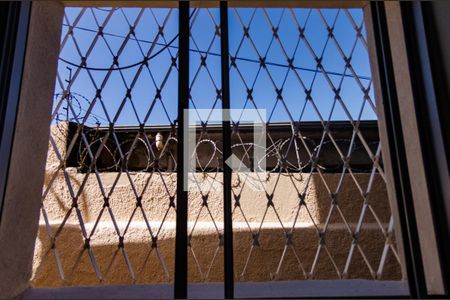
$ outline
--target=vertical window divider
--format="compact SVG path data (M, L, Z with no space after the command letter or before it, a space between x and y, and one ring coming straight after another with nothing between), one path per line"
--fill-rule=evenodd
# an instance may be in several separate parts
M427 298L427 291L419 239L412 197L410 178L407 166L404 141L399 113L397 90L393 73L391 47L388 36L386 15L384 3L373 2L371 8L374 23L375 43L375 47L377 48L378 66L380 74L380 84L384 107L386 114L386 127L388 131L389 146L391 154L391 161L393 170L394 184L399 210L399 219L404 246L405 256L405 264L410 294L411 298Z
M176 215L175 261L174 290L174 298L179 299L187 299L188 255L188 235L187 231L188 213L188 195L184 185L184 181L187 176L187 170L184 163L183 143L184 127L184 110L188 108L189 94L189 5L189 1L179 1L179 40L178 73L178 98L177 147L177 190Z
M226 299L230 299L234 298L234 274L233 251L233 239L232 216L231 182L232 174L232 170L225 162L231 155L231 147L230 110L229 63L229 47L228 24L228 5L227 1L220 1L220 27L221 49L221 66L222 102L223 150L223 177L224 186L223 190L224 212L224 295Z

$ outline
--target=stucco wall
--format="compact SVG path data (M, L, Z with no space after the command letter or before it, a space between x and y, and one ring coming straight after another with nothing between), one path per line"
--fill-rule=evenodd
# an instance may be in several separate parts
M90 244L102 274L107 273L104 283L116 284L166 282L172 280L174 259L174 246L176 213L172 207L166 215L169 205L169 195L176 195L176 173L131 173L129 178L125 173L101 172L98 178L93 174L78 173L75 168L67 168L67 174L75 192L86 182L77 203L89 234L92 230L104 203L99 184L107 191L117 182L109 202L120 231L124 231L137 204L130 182L130 178L139 192L149 182L147 190L142 199L142 205L154 233L161 227L158 237L158 248L169 273L169 278L165 274L155 250L144 263L151 248L151 239L142 212L135 213L124 238L125 248L136 278L132 278L120 250L111 266L115 252L118 248L118 238L109 215L105 212L99 222ZM303 206L296 223L293 238L293 244L304 268L309 272L315 257L319 240L315 225L321 227L326 222L331 205L329 195L323 180L327 182L331 190L336 190L341 174L324 174L322 179L318 174L272 174L267 184L267 190L274 190L273 203L278 216L271 207L266 214L267 202L266 194L244 186L240 200L243 213L237 209L233 216L236 279L247 281L262 281L271 280L277 269L286 240L279 219L286 228L292 228L298 206L298 195L294 185L301 191L311 177L305 200L309 213ZM60 278L45 224L41 216L33 266L34 272L32 282L34 286L90 285L99 283L87 252L78 258L84 243L76 214L72 212L56 241L66 280ZM221 281L223 274L223 249L219 249L213 262L219 241L211 216L221 231L223 218L222 195L220 191L210 193L208 201L209 215L198 192L189 192L189 229L197 220L191 242L201 273L190 251L189 272L189 281L196 282L204 280L209 267L208 281ZM43 203L53 232L56 232L72 203L64 173L59 170ZM326 237L326 244L340 271L344 269L352 239L336 207L330 219ZM376 272L386 240L369 211L365 218L359 244ZM338 198L339 207L346 221L354 229L360 217L363 201L357 186L349 174L345 176ZM368 200L384 227L389 222L390 212L385 185L380 175L375 176ZM289 248L277 279L304 279L293 252ZM337 274L325 251L322 250L313 279L338 279ZM349 270L348 278L373 278L357 249ZM48 185L59 165L56 153L49 144L44 191ZM388 259L381 279L401 279L400 266L392 255ZM244 275L240 276L246 263L251 244L251 234L248 224L255 233L264 218L259 241L261 246L254 248ZM52 127L52 135L61 155L65 154L64 124L58 128ZM361 173L354 176L363 189L367 188L371 174ZM243 182L233 175L233 188L235 192L241 190ZM220 173L217 178L221 183Z

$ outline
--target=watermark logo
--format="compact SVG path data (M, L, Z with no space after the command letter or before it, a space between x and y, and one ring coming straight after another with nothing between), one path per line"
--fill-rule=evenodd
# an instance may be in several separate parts
M184 187L185 191L201 192L203 196L211 192L221 192L223 188L223 170L225 165L231 168L233 180L243 183L252 190L261 192L265 191L265 186L267 178L266 169L266 109L185 109L184 114L184 139L183 143L184 157ZM232 154L228 157L223 157L222 146L222 121L228 121L233 124L232 145ZM245 134L241 134L239 128L245 128ZM212 130L216 134L211 134Z

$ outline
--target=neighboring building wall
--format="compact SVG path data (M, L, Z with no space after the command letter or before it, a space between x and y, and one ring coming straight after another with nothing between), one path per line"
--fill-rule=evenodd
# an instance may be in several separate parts
M84 242L76 215L72 213L56 242L67 281L63 282L60 278L42 216L35 251L33 285L39 287L50 286L99 284L86 251L77 265L77 259ZM318 174L314 174L305 199L311 215L302 209L297 223L293 241L305 269L309 270L316 254L318 238L313 221L317 224L323 224L326 220L330 205L329 195ZM285 244L285 237L276 214L268 212L260 236L260 246L253 254L245 276L239 279L246 281L268 281L275 272ZM154 250L140 274L151 245L150 237L142 214L136 212L125 237L125 246L139 283L168 282L171 278L166 277ZM169 201L161 176L171 194L176 194L176 173L149 173L141 172L130 174L137 189L141 190L151 175L150 184L142 202L151 226L158 229L168 207ZM281 174L275 190L273 201L284 226L291 227L298 205L298 196L292 182L300 189L306 184L307 173L301 174ZM105 212L91 240L91 245L101 271L105 273L117 248L118 238L110 218ZM60 170L45 201L45 208L54 233L73 204L62 171ZM192 243L200 265L208 266L213 257L218 241L216 231L209 215L203 211L198 220ZM128 177L122 172L109 204L122 232L136 207ZM92 228L104 203L96 176L91 173L78 202L88 233ZM326 242L338 266L342 270L345 264L351 243L351 238L341 218L334 212L328 231ZM373 217L367 214L359 242L376 272L385 240ZM339 194L339 205L346 220L354 228L358 220L363 202L358 189L350 175L345 175L344 183ZM253 230L257 229L267 206L266 193L256 192L245 186L240 202L246 218ZM251 243L251 235L242 215L237 210L234 215L234 243L235 263L237 275L242 271ZM158 247L171 275L173 274L175 225L175 211L171 209L165 220L164 225L158 239ZM390 212L385 183L377 174L369 201L384 226L389 222ZM125 284L133 282L120 252L104 282L114 284ZM278 280L305 279L297 266L296 257L288 251ZM223 220L222 192L209 194L208 207L220 230ZM338 279L332 263L327 257L321 257L317 271L312 278L317 279ZM349 271L348 278L372 278L362 257L356 254ZM401 269L394 257L389 257L381 280L401 280ZM208 281L221 281L223 276L222 249L211 266ZM202 202L200 193L190 192L189 215L189 224L191 228ZM50 145L47 159L45 188L60 163ZM52 126L52 135L63 156L66 148L64 134L58 126ZM114 172L101 172L99 177L105 189L110 189L120 173ZM77 173L76 168L67 168L75 192L79 188L87 173ZM189 266L189 280L196 282L202 280L191 255ZM331 188L336 188L341 174L328 173L323 175ZM360 173L354 176L364 188L369 181L370 173ZM275 184L277 175L273 173L268 180L269 189ZM235 175L233 179L234 188L239 188L241 183Z

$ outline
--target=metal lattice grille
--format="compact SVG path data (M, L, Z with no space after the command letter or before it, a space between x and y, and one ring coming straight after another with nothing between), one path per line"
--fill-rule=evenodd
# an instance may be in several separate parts
M265 279L354 278L359 276L380 279L388 260L399 268L399 257L393 241L393 220L388 207L381 211L374 186L385 187L385 176L381 162L381 143L368 143L360 127L361 121L376 115L377 111L373 100L372 81L358 72L363 71L354 67L353 60L358 61L357 66L368 66L367 44L361 10L334 9L330 10L295 9L233 9L232 23L238 32L231 44L231 96L240 97L241 108L266 108L268 112L267 129L268 148L279 162L279 167L268 176L268 183L262 196L244 204L246 182L241 182L233 188L235 224L242 222L247 229L248 242L238 240L239 232L235 238L236 276L242 280L254 280L265 270ZM372 164L366 175L356 174L351 162L355 149L363 147ZM319 163L326 147L332 149L341 165L340 174L329 175ZM322 137L317 144L304 134L304 121L316 119L321 125ZM283 139L272 138L274 125L281 115L291 123L291 132ZM342 120L353 128L352 133L344 140L335 138L337 130L335 120ZM307 153L306 157L287 160L289 151ZM234 134L239 137L239 119L234 124ZM268 252L275 256L267 259L263 252ZM255 212L255 206L261 206L260 210ZM247 271L253 263L253 272ZM305 166L310 170L303 174ZM353 192L349 198L349 188Z
M220 55L216 55L220 52L220 18L218 9L199 8L194 10L190 22L190 40L192 51L190 55L190 87L189 108L197 112L202 109L212 112L199 115L201 126L194 153L192 157L198 167L199 173L191 173L190 184L198 189L189 193L189 216L188 225L189 239L188 246L190 255L189 266L192 271L189 281L223 281L223 202L221 193L214 190L214 183L223 182L221 166L222 157L221 152L221 144L216 137L211 136L211 115L214 109L221 109L221 100ZM207 159L199 159L202 154Z
M188 282L220 282L224 280L224 228L223 188L232 194L233 208L234 268L236 281L300 280L307 279L397 279L401 277L399 256L395 245L394 224L386 193L386 183L377 128L377 114L370 71L365 26L362 9L229 8L230 107L238 111L247 109L266 110L266 116L260 116L266 127L265 167L254 161L253 152L258 145L252 139L251 127L240 114L232 115L231 151L242 162L232 175L232 187L223 185L222 124L211 117L214 110L222 108L220 28L220 11L216 8L195 8L190 11L190 53L189 107L201 121L196 130L195 151L190 158L196 167L187 180L194 189L188 192ZM178 56L178 10L166 8L67 8L64 20L41 213L41 229L38 237L36 255L40 261L33 279L42 286L170 282L174 274L177 172L183 171L177 164L177 150ZM255 184L263 189L254 191Z
M60 279L66 284L83 283L86 278L91 278L89 283L95 282L94 276L100 282L148 282L149 278L159 281L171 281L173 269L172 261L165 258L173 257L174 247L169 236L174 232L176 181L175 175L161 172L158 165L160 158L168 154L167 148L178 142L173 129L165 138L165 147L161 147L162 139L147 127L156 119L176 129L175 118L170 108L173 95L165 91L177 85L177 50L173 49L177 42L177 9L82 8L78 9L66 9L58 72L48 161L46 179L42 200L42 217L48 237L40 237L45 260L52 254L55 260ZM77 149L77 143L81 149L78 156L85 172L80 174L73 168L67 168L67 161ZM147 162L146 173L134 173L127 167L134 159L143 159ZM139 131L123 140L117 130L130 123L139 125ZM97 168L97 161L100 156L110 158L110 164L106 169ZM147 149L146 155L136 152L140 143ZM152 205L153 201L160 201L157 212ZM86 273L86 277L80 279L76 272ZM72 136L68 141L69 127L73 128ZM116 272L129 276L117 278ZM169 241L161 241L161 236L167 237ZM44 271L36 276L47 276Z

